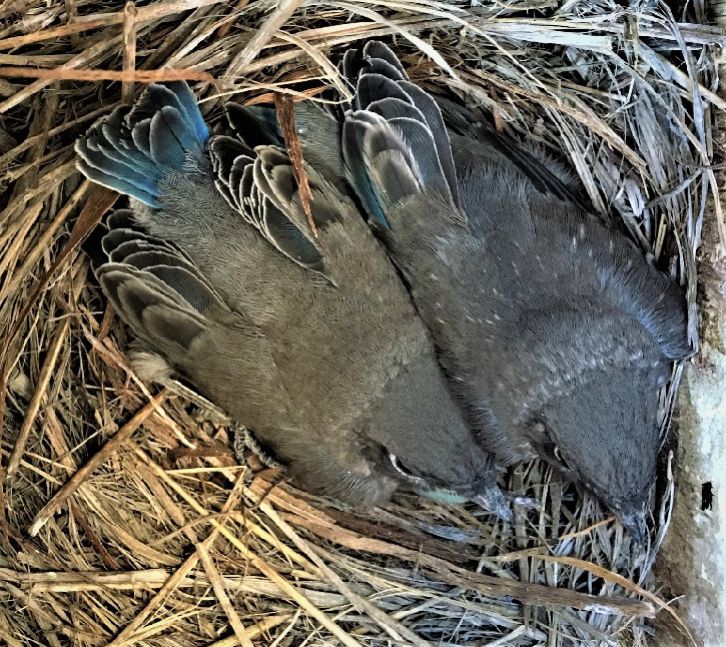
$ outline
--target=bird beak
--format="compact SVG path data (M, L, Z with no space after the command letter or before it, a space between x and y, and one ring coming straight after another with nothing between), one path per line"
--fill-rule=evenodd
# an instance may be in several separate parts
M506 522L512 522L513 518L513 514L510 506L507 500L497 487L493 487L487 489L484 493L474 496L472 500L489 512L495 515Z
M647 536L647 526L645 520L645 514L641 511L636 511L621 515L620 516L620 522L630 534L637 544L643 545Z

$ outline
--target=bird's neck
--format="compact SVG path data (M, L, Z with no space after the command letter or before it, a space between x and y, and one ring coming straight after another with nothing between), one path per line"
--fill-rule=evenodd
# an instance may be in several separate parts
M502 347L495 370L489 372L489 392L494 394L491 407L497 417L511 424L519 426L554 399L565 397L589 382L600 378L604 373L616 380L626 371L651 371L662 358L655 342L637 322L618 313L575 308L569 312L560 310L554 318L551 313L529 313L528 325L509 337L506 345Z

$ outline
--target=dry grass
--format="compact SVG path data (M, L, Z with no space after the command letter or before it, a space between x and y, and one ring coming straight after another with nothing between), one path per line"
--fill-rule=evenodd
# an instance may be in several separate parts
M688 2L688 15L674 15L656 2L600 0L482 0L476 3L409 0L349 0L320 3L175 0L125 8L118 2L6 0L0 3L0 307L3 408L0 509L0 643L10 645L404 645L645 645L650 632L647 618L664 609L651 568L668 524L673 485L665 468L655 495L656 517L647 547L636 548L612 519L537 462L502 477L510 488L541 501L540 511L517 510L515 526L507 527L474 509L402 497L382 510L354 514L280 484L280 471L262 469L254 454L238 466L228 447L227 421L181 389L150 393L131 371L123 355L129 339L91 280L78 244L116 195L89 186L74 170L72 142L96 118L139 90L139 82L174 76L192 79L213 117L222 97L234 92L243 101L274 101L273 91L317 99L326 85L346 92L333 67L340 50L368 37L393 38L419 82L448 85L493 114L496 122L517 136L532 137L576 170L596 211L620 219L631 236L688 287L695 341L696 253L706 206L712 200L723 244L726 234L717 199L712 124L715 110L726 106L717 96L714 51L725 39L705 22L703 1ZM670 417L673 387L664 399L664 429Z

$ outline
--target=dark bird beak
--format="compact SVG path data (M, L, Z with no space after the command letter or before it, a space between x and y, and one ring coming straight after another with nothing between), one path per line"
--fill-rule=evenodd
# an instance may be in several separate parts
M484 493L474 496L472 500L489 512L495 515L506 522L512 522L513 518L513 514L509 503L505 497L497 487L487 488Z
M647 536L647 527L644 514L642 511L636 511L621 515L620 516L620 522L630 534L637 544L642 545L644 544Z

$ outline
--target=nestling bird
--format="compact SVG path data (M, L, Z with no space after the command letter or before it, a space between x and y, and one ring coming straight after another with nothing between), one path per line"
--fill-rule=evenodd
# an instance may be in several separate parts
M290 161L272 111L227 105L224 134L212 136L186 83L149 86L133 107L120 107L77 142L80 169L89 179L130 196L132 208L113 212L102 231L96 278L121 318L145 344L146 362L158 375L176 371L253 432L287 464L300 486L357 505L384 503L400 485L433 496L474 499L506 518L511 513L496 485L492 459L478 446L448 390L435 357L433 343L393 267L348 195L344 195L337 123L312 105L300 106L300 121L316 138L305 147L317 238L310 231Z
M680 287L646 261L641 252L624 236L578 206L568 182L546 169L547 161L505 139L457 103L433 97L409 81L396 55L381 42L368 42L362 51L349 51L341 67L356 91L342 131L344 158L361 199L409 288L419 312L433 333L443 367L484 446L506 465L536 456L546 458L571 479L589 488L641 540L649 491L654 478L660 436L656 420L658 388L670 378L672 361L688 356L685 300Z

